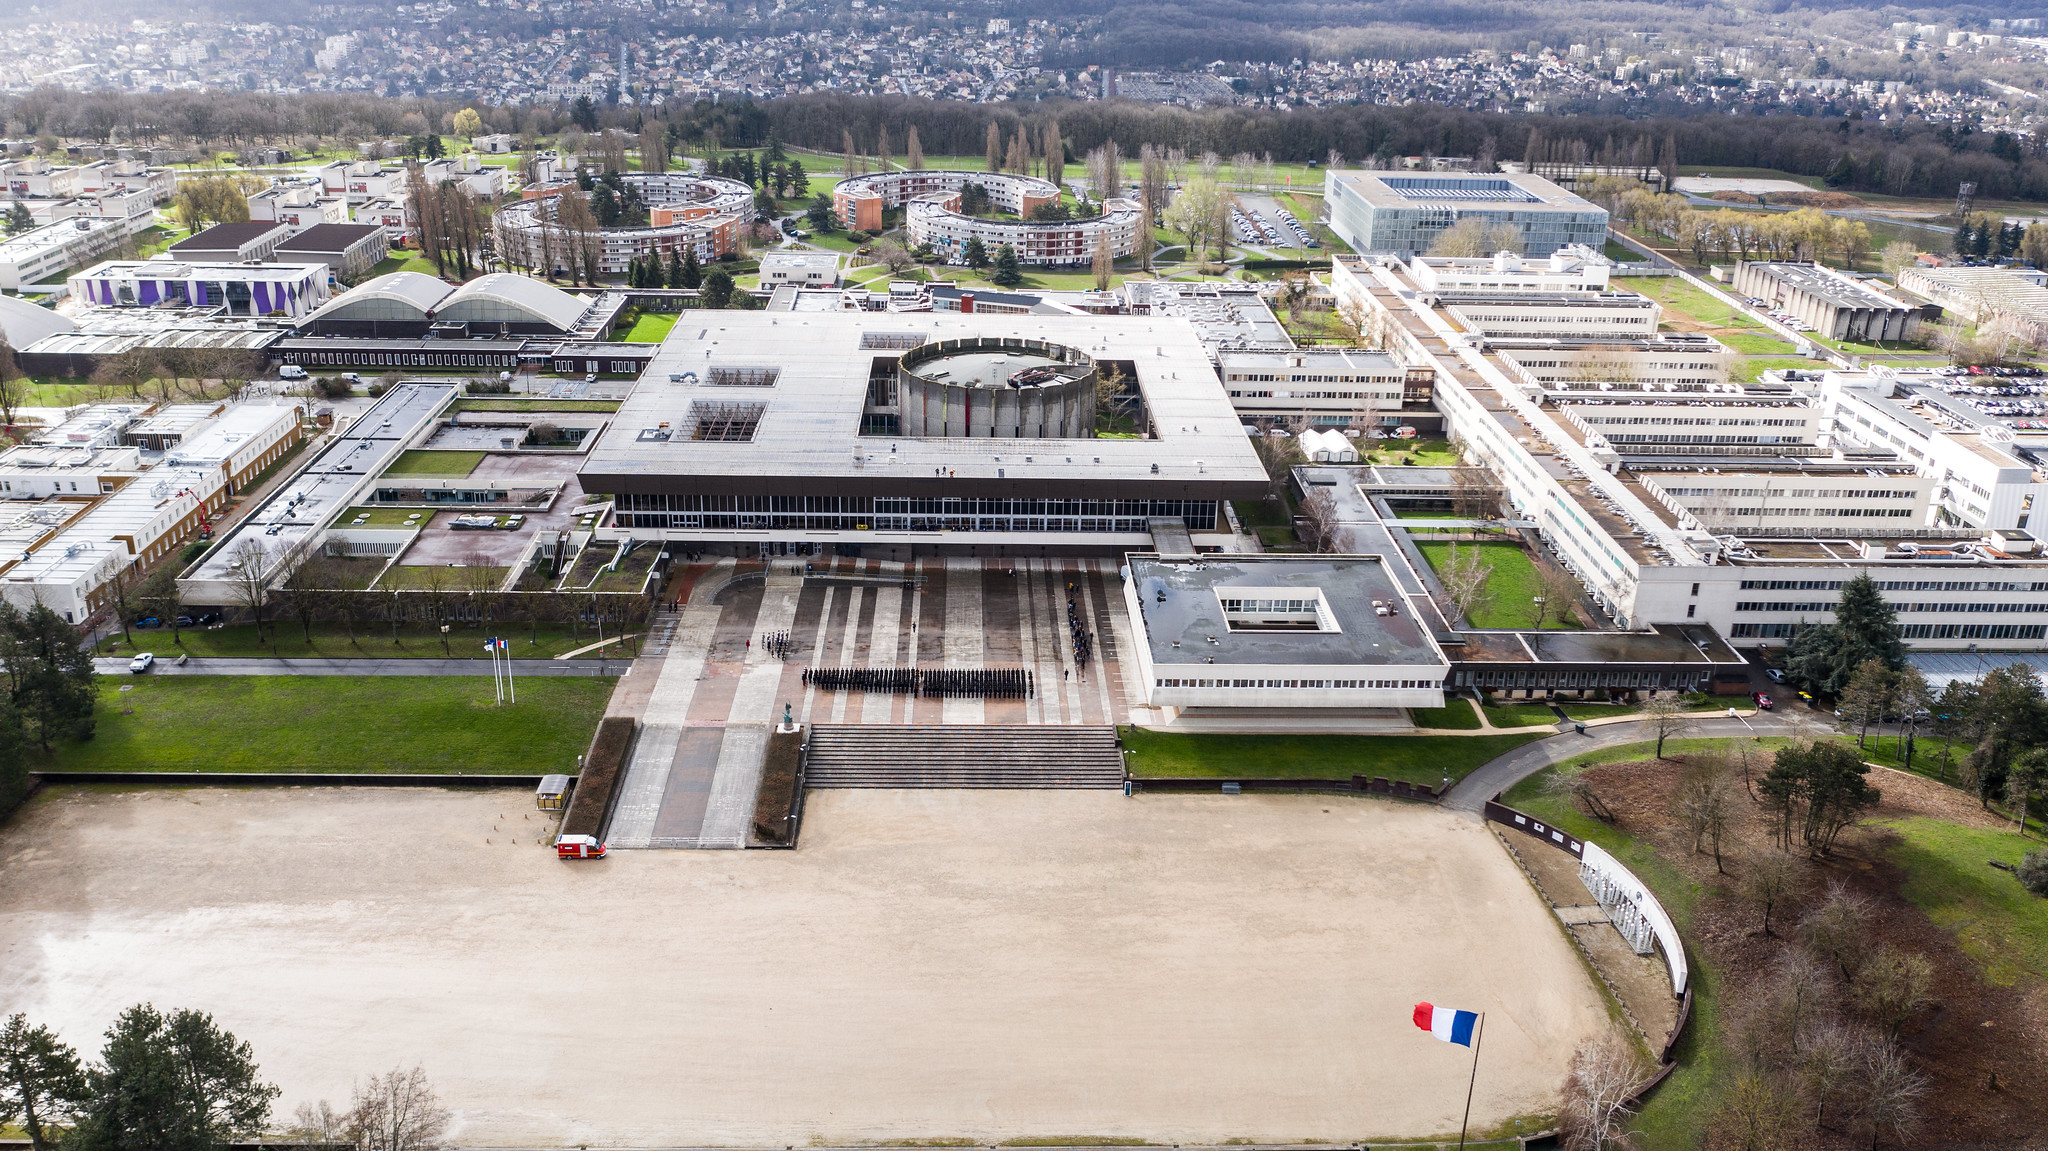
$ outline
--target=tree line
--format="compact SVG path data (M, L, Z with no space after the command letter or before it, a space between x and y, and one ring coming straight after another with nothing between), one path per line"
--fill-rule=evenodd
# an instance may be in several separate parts
M92 739L96 725L97 679L90 652L83 649L81 631L40 602L23 609L0 600L0 681L6 689L0 696L0 817L11 811L27 796L31 761L51 752L59 741Z
M849 138L862 154L875 154L882 139L907 140L914 128L925 151L947 155L979 155L993 123L1006 140L1028 126L1027 138L1043 136L1043 125L1057 118L1068 160L1115 139L1131 155L1143 144L1201 154L1271 153L1283 162L1414 155L1511 157L1531 154L1623 157L1646 150L1655 164L1763 167L1823 178L1831 187L1888 194L1952 197L1961 181L1976 182L1980 197L2048 200L2048 139L1977 130L1972 123L1931 125L1915 115L1895 121L1775 114L1659 116L1508 114L1424 104L1285 108L1234 106L1193 109L1118 100L991 105L821 92L767 102L709 101L659 111L591 102L471 107L466 101L343 94L85 93L45 88L0 100L0 112L30 133L152 145L176 141L198 148L426 135L453 129L458 114L474 113L475 128L532 137L615 128L631 136L660 119L668 147L717 140L725 147L753 148L770 139L828 153L843 151Z
M188 1009L164 1012L147 1003L125 1009L107 1030L99 1061L86 1063L51 1030L15 1013L0 1028L0 1124L21 1126L34 1151L207 1151L271 1131L272 1108L281 1090L263 1079L252 1046L219 1026L209 1014ZM437 1146L451 1119L421 1067L396 1069L355 1084L347 1111L338 1111L325 1101L301 1105L282 1135L294 1140L352 1146L360 1151L422 1151Z

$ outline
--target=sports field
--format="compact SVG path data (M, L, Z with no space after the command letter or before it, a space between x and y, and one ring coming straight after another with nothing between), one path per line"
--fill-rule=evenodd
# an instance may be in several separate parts
M252 1046L266 1076L282 1087L279 1114L321 1098L345 1108L352 1080L419 1062L456 1116L455 1144L510 1146L795 1146L901 1140L1379 1141L1385 1135L1456 1133L1471 1055L1413 1028L1417 1000L1489 1012L1473 1114L1476 1129L1551 1109L1574 1044L1610 1025L1598 993L1549 911L1486 829L1448 811L1381 800L1308 796L1124 796L1116 792L814 791L796 852L620 852L607 861L560 863L543 846L549 830L523 791L159 788L46 790L0 832L0 1000L90 1053L115 1013L133 1002L203 1009Z

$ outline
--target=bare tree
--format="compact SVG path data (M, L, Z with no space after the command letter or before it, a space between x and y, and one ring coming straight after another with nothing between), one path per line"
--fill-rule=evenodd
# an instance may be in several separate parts
M1654 738L1656 747L1655 756L1661 761L1666 740L1676 736L1688 727L1690 718L1682 702L1675 697L1666 695L1653 698L1646 703L1641 712L1641 719L1646 729Z
M1454 516L1463 519L1491 519L1496 516L1501 493L1499 486L1484 469L1460 466L1452 469L1451 497ZM1462 445L1454 444L1454 449Z
M1595 818L1608 823L1614 822L1615 816L1594 789L1588 776L1591 764L1581 764L1573 766L1559 765L1544 778L1543 789L1546 794L1562 799Z
M1715 1120L1714 1128L1722 1141L1716 1145L1730 1146L1741 1151L1789 1151L1800 1146L1805 1132L1798 1130L1798 1100L1771 1076L1751 1072L1741 1077L1725 1097Z
M1597 1151L1625 1145L1627 1120L1634 1112L1632 1096L1649 1074L1644 1060L1627 1041L1611 1033L1582 1043L1575 1052L1565 1084L1559 1115L1559 1128L1568 1151Z
M324 562L309 560L299 564L279 581L276 591L284 609L301 620L305 641L311 646L311 623L328 606L329 591L334 581Z
M438 1147L451 1119L450 1113L441 1106L421 1066L409 1070L395 1069L356 1087L346 1125L347 1134L364 1151L429 1151Z
M1583 595L1583 588L1577 578L1561 567L1551 566L1543 570L1543 585L1545 601L1545 619L1566 626L1572 622L1576 608Z
M1841 1101L1866 1060L1866 1048L1875 1041L1869 1031L1831 1017L1808 1027L1799 1038L1796 1071L1799 1082L1814 1110L1814 1126L1826 1127L1828 1106Z
M14 351L4 340L0 340L0 430L12 429L16 421L17 412L25 405L29 394L27 379L20 373Z
M295 1110L293 1123L286 1128L285 1134L294 1139L308 1142L331 1143L342 1143L350 1141L347 1114L337 1111L325 1099L316 1103L301 1102Z
M1774 911L1797 900L1804 883L1803 865L1788 854L1768 851L1750 858L1738 884L1741 895L1758 907L1761 913L1761 932L1767 936L1773 935L1770 919Z
M1856 1001L1890 1040L1895 1042L1905 1022L1933 1003L1933 973L1931 965L1924 955L1902 952L1887 944L1880 947L1863 965L1853 993Z
M1334 497L1327 488L1318 488L1299 506L1299 533L1304 542L1316 553L1330 553L1337 550L1341 529L1339 514Z
M1928 1078L1912 1068L1903 1052L1890 1044L1873 1044L1866 1050L1861 1072L1850 1081L1853 1092L1853 1111L1856 1117L1871 1126L1873 1150L1878 1147L1882 1136L1889 1134L1904 1146L1923 1123L1921 1103L1931 1087Z
M1492 571L1478 548L1462 548L1452 542L1447 562L1438 574L1455 616L1469 620L1471 615L1485 609L1491 602L1489 587Z
M1838 969L1844 981L1852 985L1869 957L1869 923L1875 908L1870 900L1838 881L1830 884L1822 902L1800 922L1801 941L1815 958L1829 963Z
M1724 873L1721 844L1732 816L1726 780L1717 765L1694 767L1671 796L1672 813L1692 836L1692 852L1697 855L1705 844L1711 842L1718 873Z
M249 610L257 629L258 643L263 641L265 624L263 613L268 599L266 573L268 553L260 541L253 538L244 538L229 555L229 570L230 596L234 603Z

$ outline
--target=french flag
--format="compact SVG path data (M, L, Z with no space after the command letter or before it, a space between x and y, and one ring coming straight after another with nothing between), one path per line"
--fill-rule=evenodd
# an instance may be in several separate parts
M1415 1025L1442 1040L1467 1046L1472 1045L1475 1026L1478 1018L1476 1013L1435 1006L1426 1002L1415 1005L1413 1015Z

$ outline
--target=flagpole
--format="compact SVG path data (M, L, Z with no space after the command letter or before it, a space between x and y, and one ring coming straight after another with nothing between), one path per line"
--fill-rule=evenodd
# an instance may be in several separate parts
M512 659L501 638L499 642L501 650L505 650L505 673L507 690L510 703L516 704L516 689L513 685L513 670L511 666Z
M1468 1097L1464 1115L1464 1120L1461 1126L1460 1151L1466 1147L1466 1134L1469 1127L1469 1117L1476 1080L1476 1073L1480 1044L1483 1040L1484 1012L1480 1012L1478 1018L1474 1039L1474 1057L1471 1078L1468 1084Z

